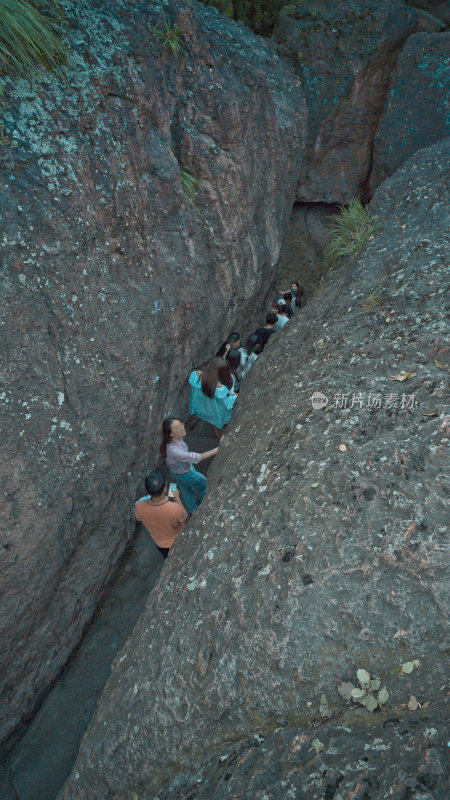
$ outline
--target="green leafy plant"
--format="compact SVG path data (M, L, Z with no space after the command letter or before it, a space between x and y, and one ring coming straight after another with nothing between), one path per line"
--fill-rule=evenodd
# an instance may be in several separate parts
M199 186L199 182L197 178L193 175L191 171L186 168L180 167L180 173L181 185L184 193L190 205L195 206L196 202L197 194Z
M39 0L38 4L23 0L0 0L0 73L14 73L27 74L38 66L43 66L49 69L58 69L65 61L65 49L60 37L60 30L62 14L57 0Z
M348 206L340 206L340 212L332 217L332 222L326 257L327 263L331 265L339 262L343 257L358 254L373 238L379 229L379 225L375 217L366 210L358 199L352 199Z
M338 684L338 691L341 696L348 700L352 700L359 703L365 707L368 711L372 712L379 707L385 705L389 698L389 693L386 687L380 688L381 682L379 678L373 677L364 669L357 669L357 679L360 686L356 688L351 682ZM374 692L379 692L376 697Z
M368 294L363 305L366 311L372 312L379 306L381 301L379 296L375 294Z
M183 51L183 30L180 26L172 25L167 18L163 16L156 27L150 29L154 36L160 41L162 52L166 52L177 58L181 58Z

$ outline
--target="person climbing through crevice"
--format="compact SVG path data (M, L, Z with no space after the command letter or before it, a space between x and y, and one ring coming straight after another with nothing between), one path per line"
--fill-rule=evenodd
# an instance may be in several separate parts
M225 358L229 350L233 348L236 349L240 347L240 334L237 332L231 332L228 337L226 341L222 343L216 353L216 357L220 357Z
M289 320L286 301L283 299L278 301L276 314L277 316L277 321L273 329L274 332L280 331Z
M164 559L167 557L169 550L178 534L184 527L189 517L188 513L181 501L177 490L174 494L174 502L170 501L166 491L167 484L165 478L161 472L153 472L145 478L145 486L147 495L137 501L134 508L136 520L142 522L148 531Z
M239 391L239 380L236 374L241 362L241 356L239 351L235 348L231 348L227 353L225 357L229 370L231 378L232 384L227 388L231 388L233 392L238 393Z
M295 311L294 313L293 307L294 299L292 294L289 290L288 292L284 293L283 298L285 300L286 304L286 310L288 318L291 319L294 315Z
M195 415L212 425L216 436L220 439L222 430L230 421L233 407L237 396L231 389L232 381L227 363L224 358L214 357L204 371L198 370L192 371L189 377L190 390L189 413Z
M274 332L274 326L277 324L278 318L276 314L272 312L268 312L266 315L266 321L264 326L256 329L255 333L262 347L262 351L266 345L270 337Z
M244 377L248 374L248 372L262 350L261 342L256 334L252 334L247 340L245 347L241 347L238 351L240 354L240 364L236 372L239 381L242 381Z
M166 418L162 424L162 442L160 446L160 455L166 459L166 463L171 475L175 478L185 506L190 515L202 501L207 487L207 478L195 469L194 465L199 463L216 455L218 447L202 453L190 451L183 439L186 435L186 430L181 420L174 418Z

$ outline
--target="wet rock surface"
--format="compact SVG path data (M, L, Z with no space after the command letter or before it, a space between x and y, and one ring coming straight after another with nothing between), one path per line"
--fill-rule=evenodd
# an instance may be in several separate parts
M2 371L2 519L0 592L2 596L0 740L25 719L75 647L133 531L132 505L143 474L154 461L161 417L171 408L184 377L241 318L258 309L277 262L292 205L302 150L304 108L298 78L258 37L207 8L179 3L80 2L66 5L69 54L66 81L50 74L27 81L2 79L6 141L0 152L3 266L1 335L6 349ZM183 59L162 55L159 41L149 28L160 25L163 13L183 31ZM181 185L180 169L190 171L199 181L195 208L188 204Z
M390 86L385 105L375 137L371 181L374 188L398 168L414 152L450 135L450 33L436 33L432 34L420 33L410 37L403 48L391 76Z
M371 206L382 228L363 253L329 275L322 291L268 346L244 383L231 427L210 470L208 496L178 539L129 642L117 660L61 800L202 797L199 781L204 774L215 797L257 798L281 777L303 797L382 798L390 775L395 798L443 798L442 714L445 702L445 544L449 436L445 407L448 386L445 292L448 279L448 194L450 141L446 141L418 153L378 189ZM374 714L342 697L336 687L355 682L358 668L363 668L388 688L389 697ZM213 752L237 764L218 781L222 762L208 760ZM320 410L312 406L313 391L329 398ZM285 756L288 751L303 765L292 772ZM225 787L237 772L234 795ZM323 748L312 742L310 725ZM348 740L346 728L357 733Z

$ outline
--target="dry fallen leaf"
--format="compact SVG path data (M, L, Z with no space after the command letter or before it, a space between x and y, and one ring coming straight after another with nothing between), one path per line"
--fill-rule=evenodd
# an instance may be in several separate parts
M417 710L420 706L416 698L416 697L411 695L409 700L408 705L409 710Z
M447 365L444 364L436 358L435 357L434 362L436 367L440 369L445 370L447 369Z
M391 317L387 317L385 320L386 323L389 324L391 320Z
M378 707L378 703L376 699L373 695L368 695L363 699L362 703L366 708L368 711L372 712Z
M311 484L311 488L317 488L319 484L320 483L316 482Z
M389 376L389 379L395 381L399 381L401 382L406 380L411 377L415 377L416 373L407 372L403 370L400 373L392 376Z
M403 636L407 636L408 635L406 631L402 629L398 629L393 638L399 638Z
M368 686L370 681L371 676L370 675L365 669L358 669L357 672L357 678L361 686Z
M339 446L339 450L343 452L347 451L347 446L344 444L340 444Z
M344 683L338 684L337 689L339 693L344 699L349 700L351 699L351 692L355 689L354 685L350 682L342 682Z
M401 666L402 673L409 674L414 670L414 668L419 666L420 660L416 659L412 661L404 662Z
M389 698L389 692L386 687L384 687L379 691L378 698L378 702L380 706L380 707L385 704L386 704Z
M331 713L329 709L328 702L326 696L322 693L320 700L319 713L324 717L330 717Z
M311 742L311 743L316 753L317 754L321 752L324 748L325 745L317 738Z

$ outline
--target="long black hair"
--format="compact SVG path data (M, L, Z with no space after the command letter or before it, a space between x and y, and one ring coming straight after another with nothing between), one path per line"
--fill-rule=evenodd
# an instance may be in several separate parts
M284 293L283 297L286 302L286 309L289 320L290 319L292 318L294 313L292 309L292 301L293 297L292 293L289 291L285 293Z
M298 286L298 288L297 294L295 298L295 305L297 308L301 308L302 304L302 298L303 298L305 294L305 290L303 286ZM297 284L298 285L298 282L296 282Z
M232 347L228 352L225 357L229 370L233 374L240 365L241 358L238 350Z
M167 455L167 446L171 441L171 425L175 418L166 418L162 424L162 435L163 439L160 445L160 454L165 458Z
M246 347L247 355L249 355L253 352L256 345L260 344L260 340L256 334L253 334L247 338Z

